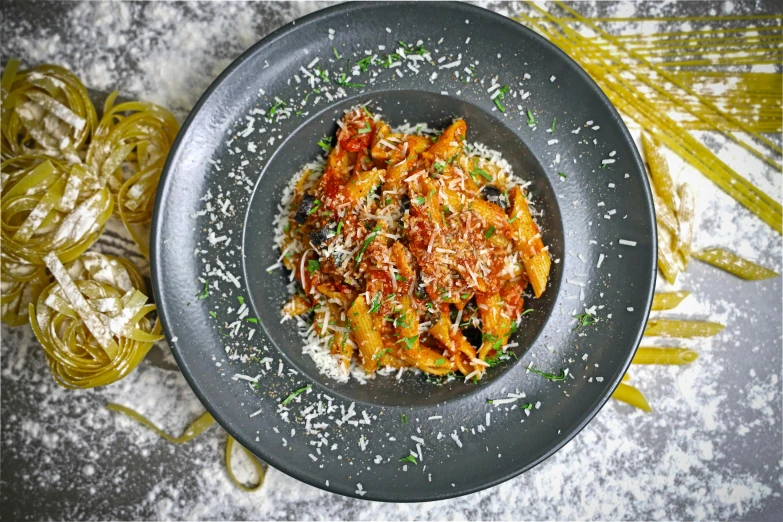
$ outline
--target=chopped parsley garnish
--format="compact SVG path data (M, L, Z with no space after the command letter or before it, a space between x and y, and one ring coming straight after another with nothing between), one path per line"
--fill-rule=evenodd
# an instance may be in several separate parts
M336 231L336 235L339 235L341 232L343 225L343 221L340 221L338 224L337 230Z
M526 404L521 404L519 407L524 410L532 410L533 406L533 404L531 403L524 403Z
M561 369L561 373L559 375L555 375L548 373L544 372L533 367L530 367L526 369L531 372L541 376L551 381L565 381L567 374L567 369Z
M209 311L209 314L213 319L216 318L216 313L213 311Z
M445 164L439 161L436 161L433 165L436 172L441 173L442 173L445 167Z
M553 120L551 128L551 132L554 133L556 124L556 117L554 117Z
M403 342L408 350L413 349L419 337L419 335L415 335L410 337L405 337L396 342L400 343Z
M316 212L321 203L318 199L315 199L313 203L313 207L309 210L307 214L308 216Z
M400 415L401 423L403 424L407 424L408 422L408 420L407 415L403 414Z
M337 50L336 47L333 47L333 51L336 59L341 59L341 56L339 55Z
M360 251L355 258L356 264L358 265L362 258L365 251L369 245L375 238L381 229L380 225L377 225L372 231L372 233L366 238L362 247Z
M574 329L575 330L583 326L589 326L598 321L593 315L586 313L577 315L572 317L577 319L578 323Z
M372 128L368 121L365 125L365 127L358 129L357 134L364 134L368 133L372 131Z
M381 351L373 356L373 360L377 360L378 362L378 367L380 370L381 364L381 358L387 353L393 352L390 348L386 348Z
M332 137L323 136L321 140L317 143L317 145L327 152L331 152L332 148L331 141L332 143Z
M465 300L469 298L471 294L469 293L464 293L459 295L462 300Z
M439 366L445 364L446 361L445 358L440 358L435 361L435 364Z
M534 309L526 309L528 310L524 310L520 315L520 317L524 316L535 311Z
M479 175L483 177L489 181L492 181L492 176L481 168L475 167L471 173L474 176Z
M270 108L269 112L270 116L271 116L275 115L278 109L278 108L287 106L285 105L287 104L283 101L278 101Z
M340 77L334 81L338 84L343 87L358 88L364 87L364 84L351 83L348 81L349 77L346 73L341 73ZM350 60L348 63L347 69L350 71Z
M518 214L513 217L514 218L509 218L508 221L508 223L513 223L519 216Z
M309 384L306 386L296 390L290 394L283 400L281 404L285 406L291 402L294 398L300 395L313 387Z
M374 295L369 312L372 313L376 313L380 310L381 306L381 300L380 298L377 294L375 297Z
M400 462L410 462L416 465L417 465L417 461L416 457L412 455L407 455L409 456L399 459Z
M527 119L527 124L530 126L536 125L536 121L532 112L528 109L527 111L528 121Z
M494 234L496 230L497 229L493 226L490 226L485 233L485 237L486 239L490 239Z
M197 294L197 296L199 300L206 299L210 295L208 287L208 282L209 281L205 282L203 292L199 294Z
M421 45L415 48L406 44L402 40L398 41L398 42L406 53L411 54L423 55L430 52Z
M504 85L497 93L493 101L496 106L501 112L505 113L505 108L501 102L504 98L505 93L509 90L509 85Z
M558 172L558 174L561 178L566 179L567 177L568 176L564 173L560 172Z
M399 274L400 273L395 273L394 276L395 276L395 280L403 282L407 282L407 279Z
M315 272L316 270L320 270L321 266L319 260L313 259L309 260L308 261L307 268L308 272Z
M367 69L372 63L373 56L367 56L357 62L357 66L359 66L362 72L366 72Z
M414 199L417 205L423 205L425 202L426 201L424 197L420 196L419 196Z
M391 53L393 54L387 55L386 59L382 65L386 68L388 68L394 63L402 59L400 55L396 53Z
M242 305L243 305L245 301L244 302L244 297L242 295L238 295L237 298L241 306Z
M245 319L251 323L257 323L260 321L257 318L249 317Z

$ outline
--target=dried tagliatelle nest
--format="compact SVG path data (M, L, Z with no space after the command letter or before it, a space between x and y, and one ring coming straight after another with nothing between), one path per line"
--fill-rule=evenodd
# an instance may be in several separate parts
M125 376L142 360L155 341L162 339L159 323L151 318L156 306L148 304L143 277L130 261L87 251L98 241L112 215L122 221L145 256L149 254L149 225L161 171L179 127L173 115L161 107L145 102L116 103L117 91L108 96L100 119L84 85L70 71L54 65L42 65L20 72L18 60L10 60L2 74L2 149L0 206L2 321L13 327L30 322L47 355L55 380L64 386L85 388L107 384Z
M29 304L30 323L45 352L54 378L60 385L71 388L86 388L108 384L122 378L136 367L156 341L163 339L160 322L149 317L155 310L155 305L147 303L148 297L139 289L144 287L144 280L139 272L129 261L89 251L68 265L63 265L54 253L47 254L43 260L55 280L40 293L36 304Z

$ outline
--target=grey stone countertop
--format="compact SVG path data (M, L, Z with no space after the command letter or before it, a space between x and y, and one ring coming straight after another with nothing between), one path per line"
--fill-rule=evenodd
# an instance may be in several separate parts
M699 360L688 366L648 366L631 368L632 382L644 392L655 411L649 415L611 400L590 424L564 448L532 471L491 489L458 499L420 504L384 504L341 497L301 483L271 468L261 489L253 493L242 492L228 481L222 458L226 435L217 425L186 445L173 446L143 427L104 408L111 401L137 408L171 433L178 433L204 410L179 372L145 361L127 378L108 387L82 391L65 390L53 382L44 355L28 327L2 328L0 517L4 520L74 519L580 519L727 519L778 520L783 510L781 403L781 278L748 283L695 260L674 287L692 292L681 306L663 316L716 320L727 328L711 339L669 341L699 351ZM210 82L245 49L279 26L329 4L308 2L211 3L13 2L2 3L0 25L4 61L16 56L27 66L49 62L71 68L91 89L121 91L125 96L152 101L171 109L181 122ZM697 195L696 247L723 246L781 272L782 237L750 214L704 177L672 156L673 175L691 184ZM656 15L729 15L780 12L773 2L616 3L581 4L581 12L611 16ZM781 175L714 134L703 132L703 140L730 165L781 201ZM143 267L145 263L121 225L112 224L96 248L107 253L127 256ZM492 3L484 5L509 16L525 7L517 3Z

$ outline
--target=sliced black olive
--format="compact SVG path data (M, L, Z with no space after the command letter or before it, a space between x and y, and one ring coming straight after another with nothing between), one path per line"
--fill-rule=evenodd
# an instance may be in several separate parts
M486 200L499 206L504 209L508 208L508 199L507 195L503 194L498 188L492 185L485 185L481 190Z
M305 223L308 215L310 214L314 207L316 199L314 195L304 194L301 200L295 216L294 218L298 223L303 224Z
M402 196L401 202L403 213L408 210L409 210L411 202L410 198L407 194Z
M319 230L311 232L309 236L311 241L313 245L318 246L327 240L336 235L337 223L331 222Z

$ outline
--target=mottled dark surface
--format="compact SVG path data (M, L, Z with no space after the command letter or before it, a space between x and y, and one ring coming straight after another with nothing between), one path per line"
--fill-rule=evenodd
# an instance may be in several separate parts
M781 494L781 279L758 283L744 282L695 261L676 286L694 294L669 316L707 318L725 323L728 328L714 339L683 342L700 352L699 361L687 368L657 367L633 368L631 381L644 391L656 412L649 416L611 402L577 438L534 471L486 491L451 501L409 505L382 504L344 498L312 488L270 469L263 490L249 495L234 488L227 479L221 459L226 435L216 427L184 447L173 447L141 427L102 409L110 401L135 407L175 434L203 411L181 375L144 363L126 380L101 390L68 391L53 384L44 358L28 328L2 329L0 517L4 520L89 519L300 519L304 518L387 519L467 518L472 519L733 519L776 520L783 509ZM71 67L91 88L114 89L168 106L182 119L214 77L234 58L269 31L324 4L85 4L8 2L3 4L0 34L4 56L19 56L25 64L52 62ZM672 160L672 172L697 192L697 246L728 246L781 271L781 238L695 172ZM633 14L742 14L779 11L775 3L713 3L693 2L662 5L601 3L584 7L585 12L618 16ZM731 166L780 198L780 175L727 145L722 138L708 141ZM124 254L134 249L119 225L99 245L107 253ZM518 11L520 4L491 4L506 14Z

